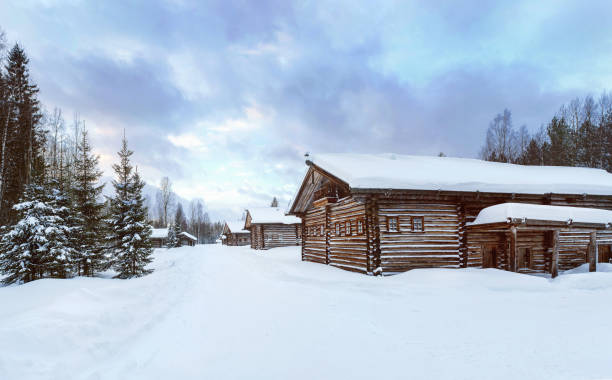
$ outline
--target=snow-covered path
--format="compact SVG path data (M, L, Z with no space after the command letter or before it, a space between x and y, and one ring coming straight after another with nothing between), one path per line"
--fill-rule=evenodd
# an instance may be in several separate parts
M299 248L292 247L257 253L245 247L205 246L156 251L155 272L146 278L123 281L106 279L43 280L21 286L0 288L0 379L217 379L264 378L268 379L359 378L506 378L603 379L612 377L612 272L566 274L552 280L493 270L421 270L387 278L369 277L299 260Z

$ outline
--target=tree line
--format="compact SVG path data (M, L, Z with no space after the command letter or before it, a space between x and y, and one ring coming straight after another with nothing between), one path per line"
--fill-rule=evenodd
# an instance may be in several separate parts
M167 177L163 177L160 182L159 187L156 193L155 206L155 213L151 213L151 222L154 227L159 228L167 228L170 230L174 229L180 232L184 231L194 235L197 239L199 244L210 244L215 242L223 231L223 223L219 222L212 222L201 200L195 199L190 202L186 213L181 202L177 200L177 196L172 189L172 181Z
M576 98L567 104L562 105L559 110L546 125L542 125L536 133L530 134L525 124L517 129L513 127L511 110L506 109L490 122L480 156L483 160L531 165L574 166L597 168L612 171L612 95L605 91L596 99L590 95L583 98Z

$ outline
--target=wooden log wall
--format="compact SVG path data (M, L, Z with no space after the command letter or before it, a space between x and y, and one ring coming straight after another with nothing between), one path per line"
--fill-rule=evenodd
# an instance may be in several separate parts
M301 243L301 239L298 235L299 225L295 224L257 224L254 226L259 226L261 230L257 247L256 249L266 249L289 246L299 246Z
M355 201L352 197L341 198L337 203L330 204L328 213L329 239L329 264L347 270L363 273L369 273L368 265L367 242L365 223L365 203ZM361 231L358 231L358 224L361 223Z
M251 237L250 233L226 233L226 239L224 239L224 244L228 245L229 246L243 246L250 245L251 243Z
M378 213L380 236L380 256L382 273L386 275L398 273L417 268L434 268L438 267L451 268L458 268L460 264L460 253L459 216L457 204L449 203L430 203L390 199L378 199ZM423 217L424 231L412 231L412 217ZM399 224L399 232L388 231L388 218L398 218Z
M251 225L251 230L250 228L251 236L251 248L254 249L264 249L263 230L261 225L259 224L254 224L256 225Z
M517 249L529 249L530 254L529 267L518 267L516 272L525 273L550 273L552 260L552 250L551 231L525 231L519 230L517 236ZM509 270L508 262L509 256L508 245L503 232L488 232L484 230L475 229L468 231L468 255L470 267L482 267L482 248L487 247L495 247L498 253L497 269ZM590 231L576 230L572 231L559 231L558 270L563 271L572 269L588 262L587 257ZM605 245L612 245L612 232L606 231L598 231L596 237L598 246Z
M303 260L325 264L327 263L327 256L326 235L329 230L329 226L326 226L326 205L314 207L309 209L303 218L304 231L303 232ZM321 231L321 226L323 226L325 230Z

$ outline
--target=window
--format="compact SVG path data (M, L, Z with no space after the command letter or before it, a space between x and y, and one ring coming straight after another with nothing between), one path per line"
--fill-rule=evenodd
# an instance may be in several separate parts
M398 217L387 217L387 231L390 232L399 232L399 228Z
M363 235L363 222L362 220L358 220L357 223L357 234L361 235L362 233Z
M341 224L337 223L335 225L335 232L336 236L340 236L340 225Z
M320 225L320 234L321 236L325 236L325 230L324 225Z
M348 236L352 235L352 228L353 222L349 220L346 224L346 235Z
M412 217L412 231L419 232L425 231L424 230L424 218L422 217Z
M316 236L315 237L317 236L317 231L316 226L313 226L311 227L312 231L312 236Z

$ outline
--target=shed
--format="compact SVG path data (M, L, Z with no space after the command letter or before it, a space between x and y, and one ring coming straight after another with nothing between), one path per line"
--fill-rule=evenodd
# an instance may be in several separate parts
M468 248L473 256L480 259L483 268L495 268L526 273L550 273L554 278L562 270L570 269L588 262L591 271L596 270L596 263L609 263L611 259L612 229L612 211L590 208L509 203L505 203L485 208L481 211L474 222L467 225Z
M302 260L322 263L353 271L370 274L393 274L416 268L442 268L480 267L482 263L480 253L469 248L467 227L485 207L508 202L581 207L612 210L612 175L603 170L586 168L527 166L461 158L416 156L393 154L323 154L310 156L306 161L308 169L289 209L289 214L301 217L303 227ZM559 231L562 240L578 241L571 231ZM575 259L572 265L579 265Z
M230 246L242 246L251 244L250 231L245 228L245 221L231 221L225 223L222 235L222 244Z
M153 230L152 228L152 233L150 238L152 243L153 248L159 248L166 247L167 243L168 232L168 228L154 228Z
M179 245L182 246L195 246L197 243L197 238L194 236L186 232L180 232L178 236L179 240Z
M294 216L286 215L284 211L277 207L260 207L248 209L246 213L245 229L250 230L251 242L251 248L256 249L266 249L285 246L291 246L300 245L301 241L301 222L300 218Z

